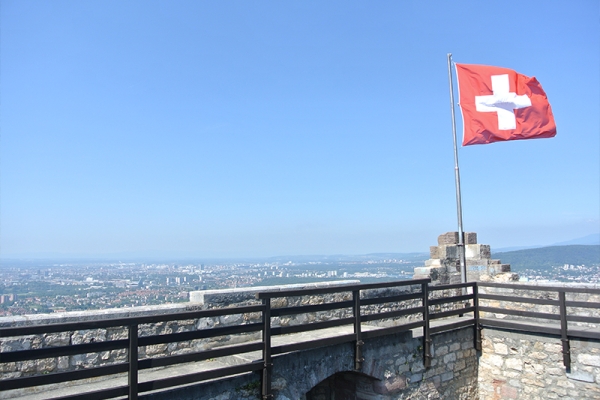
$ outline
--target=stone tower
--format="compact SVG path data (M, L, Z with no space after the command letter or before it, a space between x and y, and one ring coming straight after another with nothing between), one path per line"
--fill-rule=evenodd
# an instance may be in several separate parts
M448 232L438 237L438 246L430 246L430 259L425 261L425 266L415 268L413 279L431 278L434 285L460 283L461 279L458 239L458 232ZM490 245L477 244L477 234L472 232L465 232L464 236L467 276L467 281L513 281L518 280L518 275L510 270L510 264L503 264L498 260L491 260Z

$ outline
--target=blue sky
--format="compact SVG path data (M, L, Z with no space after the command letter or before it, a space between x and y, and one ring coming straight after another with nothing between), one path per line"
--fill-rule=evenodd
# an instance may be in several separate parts
M455 62L503 66L539 79L552 105L558 131L556 138L471 146L459 149L465 230L478 232L480 242L496 247L548 244L600 232L600 13L598 1L551 2L531 1L480 2L356 1L249 2L245 1L1 1L0 6L0 252L1 256L142 254L149 252L212 257L427 251L441 233L457 229L454 183L454 169L446 55L451 51Z

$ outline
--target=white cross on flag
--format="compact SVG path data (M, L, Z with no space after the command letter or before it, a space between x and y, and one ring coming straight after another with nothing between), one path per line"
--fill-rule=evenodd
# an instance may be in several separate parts
M462 111L464 132L463 137L463 146L475 144L485 144L499 141L554 137L556 133L556 127L552 111L545 92L535 77L528 77L509 69L484 65L456 64L459 90L459 103Z

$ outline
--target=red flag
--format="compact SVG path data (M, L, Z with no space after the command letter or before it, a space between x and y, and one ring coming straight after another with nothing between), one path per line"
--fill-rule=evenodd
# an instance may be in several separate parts
M463 146L475 144L485 144L499 141L555 137L556 133L556 127L551 108L546 95L540 84L535 77L528 77L509 69L484 65L456 64L459 90L459 103L461 107L463 118Z

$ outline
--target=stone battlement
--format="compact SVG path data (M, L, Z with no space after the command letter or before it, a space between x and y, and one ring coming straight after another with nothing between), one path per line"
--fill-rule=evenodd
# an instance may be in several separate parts
M461 279L460 268L460 249L458 232L448 232L438 237L438 246L430 246L430 259L426 260L424 266L415 268L413 279L432 278L432 284L436 285L460 283ZM489 245L477 244L477 234L473 232L464 232L464 246L467 274L467 281L493 280L498 281L518 281L518 275L511 272L510 264L502 264L500 260L491 259L491 250Z

